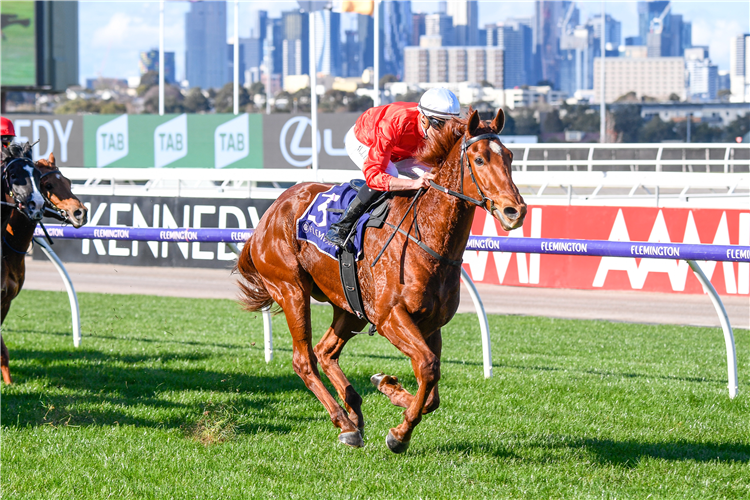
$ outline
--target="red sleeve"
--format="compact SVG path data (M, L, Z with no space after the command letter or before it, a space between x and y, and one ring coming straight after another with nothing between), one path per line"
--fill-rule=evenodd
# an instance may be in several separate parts
M385 119L381 121L375 134L375 142L370 148L367 158L364 163L363 170L368 187L381 191L389 191L390 179L393 177L385 173L391 158L391 154L395 137L397 134L396 127L388 120Z

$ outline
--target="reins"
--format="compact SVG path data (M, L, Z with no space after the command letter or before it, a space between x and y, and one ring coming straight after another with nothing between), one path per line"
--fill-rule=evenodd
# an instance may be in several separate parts
M424 192L424 188L419 188L410 205L397 225L386 222L384 223L394 229L370 267L375 266L398 231L405 235L427 253L441 262L454 266L460 266L463 261L449 259L437 253L422 241L419 233L416 202ZM494 201L486 196L476 178L470 161L466 161L472 181L482 199L478 200L464 194L463 180L464 176L465 153L471 145L481 140L500 140L499 134L488 133L475 136L468 140L463 136L460 153L460 180L461 192L453 191L430 180L430 186L444 193L481 207L491 213L495 210ZM400 228L405 219L412 210L416 237ZM488 210L487 201L491 202Z

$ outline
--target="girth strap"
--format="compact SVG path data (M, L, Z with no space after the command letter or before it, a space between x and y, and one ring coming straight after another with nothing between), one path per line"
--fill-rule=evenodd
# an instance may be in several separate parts
M390 227L405 235L427 253L441 262L454 266L459 266L462 264L462 260L452 260L439 254L433 250L422 241L416 238L402 229L388 222L384 222Z

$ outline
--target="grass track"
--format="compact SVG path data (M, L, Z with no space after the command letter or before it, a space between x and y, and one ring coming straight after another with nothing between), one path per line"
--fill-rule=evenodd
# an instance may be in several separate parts
M643 325L521 317L491 316L495 378L483 380L478 329L474 315L458 315L445 330L440 410L424 418L406 455L392 455L383 442L388 429L401 421L401 412L369 385L369 375L380 370L398 376L409 390L416 386L409 362L381 337L354 338L342 356L342 367L364 399L366 447L355 451L340 445L325 410L292 371L290 341L283 316L275 317L275 360L267 366L263 359L261 318L244 312L232 301L80 294L84 339L81 349L73 349L66 295L59 293L24 291L14 304L3 328L16 384L2 388L2 497L15 499L136 498L645 498L750 498L750 333L736 330L741 395L733 402L727 397L725 348L719 329ZM330 309L318 306L312 312L318 339L330 320Z

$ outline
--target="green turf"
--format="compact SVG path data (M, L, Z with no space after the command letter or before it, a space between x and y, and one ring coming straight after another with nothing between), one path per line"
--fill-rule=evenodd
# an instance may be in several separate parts
M244 313L232 301L84 294L80 296L84 336L81 349L73 349L65 294L24 291L14 304L3 328L16 384L2 389L2 497L15 499L128 498L680 498L750 498L750 333L736 330L740 380L740 397L729 401L726 388L726 360L721 331L712 329L496 316L489 318L493 335L494 379L483 379L478 328L474 315L459 315L445 330L440 410L423 418L406 455L392 455L383 442L388 429L401 421L401 411L368 384L370 374L380 371L399 376L409 390L415 385L409 362L381 337L355 337L341 358L344 369L363 398L367 425L363 450L340 446L325 410L292 371L290 342L283 316L275 317L275 361L264 363L261 316ZM312 313L318 338L329 320L330 308L316 307Z

